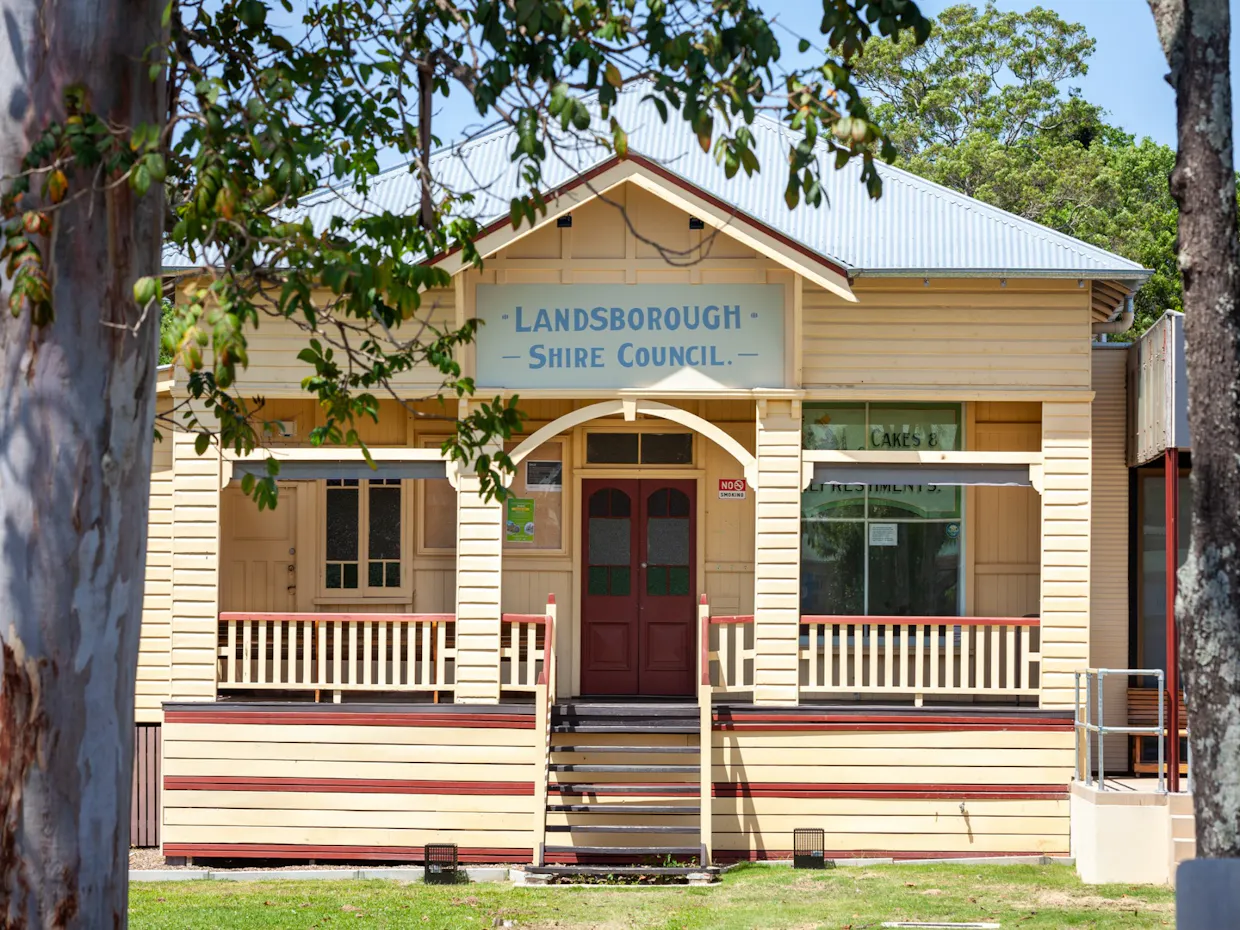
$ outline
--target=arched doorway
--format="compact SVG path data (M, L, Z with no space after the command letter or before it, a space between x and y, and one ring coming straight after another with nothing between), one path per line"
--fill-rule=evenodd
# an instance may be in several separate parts
M572 655L571 693L586 696L692 696L698 655L698 600L710 576L702 556L711 504L707 500L706 448L716 463L731 458L741 471L752 485L756 463L748 449L720 426L682 409L654 402L621 400L591 405L565 415L536 431L509 454L520 467L524 459L538 460L537 448L554 437L576 427L577 456L572 474L573 607L559 638L566 657ZM687 448L670 440L694 434L707 441L694 441L692 456L667 456L672 447ZM591 458L594 449L616 451L632 438L631 456ZM647 418L629 430L617 415L632 423L641 416L677 423L682 429L661 429ZM648 440L660 440L660 454L647 457ZM605 417L614 418L607 424L589 422ZM710 472L712 483L719 472L717 463ZM592 439L607 439L596 447Z

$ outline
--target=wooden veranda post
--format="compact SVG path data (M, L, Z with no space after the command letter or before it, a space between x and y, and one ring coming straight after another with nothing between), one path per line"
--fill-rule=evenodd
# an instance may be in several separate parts
M712 691L710 669L710 616L707 598L704 593L700 598L699 615L699 679L698 696L699 710L700 826L700 843L702 851L702 866L710 865L712 858L712 812L711 807L713 783L712 772L713 750L713 723Z
M1177 591L1178 556L1178 498L1179 448L1169 448L1165 454L1165 543L1166 601L1165 608L1167 716L1161 724L1167 727L1167 775L1169 792L1179 792L1180 760L1179 729L1180 710L1179 661L1179 650L1175 611Z

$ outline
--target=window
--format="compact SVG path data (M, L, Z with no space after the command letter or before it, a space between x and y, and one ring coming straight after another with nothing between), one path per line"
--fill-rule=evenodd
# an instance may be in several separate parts
M563 548L563 442L550 440L537 448L516 465L516 473L509 487L513 495L504 502L504 547L506 551L559 550ZM512 452L518 443L513 442L505 445L506 452Z
M958 616L962 609L961 565L962 489L954 486L918 485L849 485L813 484L801 493L801 610L804 615ZM803 435L806 449L958 450L963 442L959 406L872 404L832 405L805 405Z
M404 490L400 479L328 479L325 490L325 554L324 587L330 591L388 591L402 587L403 504Z
M959 405L871 404L806 404L803 413L803 446L807 449L900 451L957 450L962 447L961 410Z
M594 464L690 465L693 461L693 437L691 433L626 433L601 431L586 433L586 463Z

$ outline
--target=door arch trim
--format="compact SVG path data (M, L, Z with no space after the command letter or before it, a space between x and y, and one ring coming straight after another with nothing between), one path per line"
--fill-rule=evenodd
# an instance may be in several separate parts
M683 409L655 401L619 399L594 404L569 412L537 430L518 445L509 455L515 466L544 442L563 432L588 421L622 413L626 420L633 420L637 414L657 417L678 423L710 439L727 452L742 466L746 481L751 488L758 488L758 471L756 457L747 450L733 437L715 424Z

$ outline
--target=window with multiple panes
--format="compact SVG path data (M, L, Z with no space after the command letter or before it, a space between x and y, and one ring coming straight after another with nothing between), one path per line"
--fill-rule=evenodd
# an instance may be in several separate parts
M963 489L956 486L916 485L844 485L815 483L803 490L801 505L801 612L806 615L957 616L963 607L961 578ZM959 450L962 446L961 408L957 405L873 404L807 404L803 409L803 439L806 449L893 450Z
M693 461L693 435L689 433L671 433L598 431L586 433L586 464L597 464L691 465Z
M403 511L404 489L399 479L328 479L325 490L325 550L324 587L329 591L380 591L400 588L402 584Z

